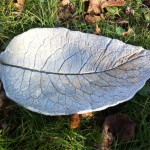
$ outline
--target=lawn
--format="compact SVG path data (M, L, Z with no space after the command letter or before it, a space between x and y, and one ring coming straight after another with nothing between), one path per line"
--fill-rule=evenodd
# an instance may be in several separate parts
M138 125L134 136L131 140L127 142L116 139L111 148L115 150L150 150L150 141L149 143L150 135L150 82L147 82L143 89L141 90L129 101L114 107L98 112L91 118L82 119L80 128L76 129L70 129L70 116L46 116L29 111L19 106L11 101L8 101L5 108L0 108L0 150L78 150L96 150L95 143L100 143L102 132L102 124L106 116L117 113L122 113L127 115ZM81 31L87 33L95 33L95 23L86 23L85 16L87 12L87 3L82 0L72 0L72 3L76 5L76 11L70 16L62 19L61 16L62 8L59 7L60 0L26 0L25 7L22 12L18 12L18 9L7 2L7 0L0 0L0 50L3 51L14 36L26 31L29 29L39 27L64 27L73 30ZM113 38L116 38L130 44L144 47L146 49L150 49L150 9L148 5L148 1L144 3L144 0L126 0L126 4L121 7L113 7L105 8L104 18L96 23L101 30L101 35ZM122 34L130 29L132 32L126 35ZM119 19L127 21L127 23L118 22Z

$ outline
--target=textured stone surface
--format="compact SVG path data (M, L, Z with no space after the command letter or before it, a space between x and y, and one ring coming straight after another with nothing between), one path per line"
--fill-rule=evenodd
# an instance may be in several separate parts
M73 31L63 28L35 28L37 29L32 29L17 36L12 40L4 52L0 56L0 76L4 86L7 96L16 102L30 110L48 115L65 115L70 114L96 111L104 109L108 107L116 105L132 98L139 89L142 88L145 83L150 77L150 51L145 50L141 47L134 46L126 44L118 40L100 36Z

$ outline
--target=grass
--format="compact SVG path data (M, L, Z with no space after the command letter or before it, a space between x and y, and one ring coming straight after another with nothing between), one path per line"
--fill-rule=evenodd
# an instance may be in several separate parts
M150 150L150 97L148 93L144 93L144 87L141 92L137 93L132 100L118 106L96 113L94 118L83 119L79 129L70 129L70 116L61 116L53 117L37 114L29 111L13 103L9 102L10 104L5 108L8 113L7 117L2 109L0 109L0 124L3 126L0 130L0 150L19 150L21 149L28 150L94 150L94 143L100 142L102 127L101 129L102 122L107 115L117 113L123 113L129 115L130 118L136 122L137 126L137 130L135 136L129 142L125 142L117 140L113 143L112 149L117 150ZM82 14L86 13L85 7L81 0L73 0L72 2L76 4L77 8L74 17L71 21L61 22L59 18L58 11L59 0L45 0L44 2L40 2L40 0L33 0L35 1L26 0L26 9L19 15L14 14L15 10L13 7L7 4L6 0L0 0L0 43L1 51L5 49L9 42L14 36L32 28L39 27L65 27L74 30L91 33L95 30L95 25L86 23ZM116 38L135 45L140 45L146 49L150 49L150 30L148 24L150 21L150 10L142 5L143 0L127 0L127 5L116 9L118 10L120 17L129 21L128 25L121 25L116 22L116 16L112 13L108 13L108 19L97 22L102 31L102 35ZM134 34L127 36L120 35L115 31L119 27L126 29L131 28L134 30ZM124 11L127 6L134 10L134 16L126 14ZM149 83L147 83L147 87L150 88Z

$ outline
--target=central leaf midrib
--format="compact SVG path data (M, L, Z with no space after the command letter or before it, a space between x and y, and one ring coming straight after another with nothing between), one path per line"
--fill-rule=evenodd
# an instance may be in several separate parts
M92 71L92 72L76 73L67 73L57 72L53 72L41 70L29 68L16 65L10 64L5 63L1 62L2 65L13 67L22 69L29 70L34 72L38 72L48 74L64 75L83 75L90 74L103 73L108 71L113 70L124 65L133 61L136 59L141 58L139 57L144 57L142 56L137 57L139 58L130 59L132 60L123 63L113 68L107 69L102 71L96 72Z

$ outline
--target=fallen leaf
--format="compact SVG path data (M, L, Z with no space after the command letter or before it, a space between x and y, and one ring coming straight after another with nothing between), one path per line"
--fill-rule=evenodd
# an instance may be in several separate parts
M91 112L88 113L80 114L80 117L83 118L92 117L93 115L93 113Z
M70 0L62 0L61 3L62 6L66 6L66 5L70 4Z
M24 10L25 4L25 0L17 0L17 3L12 4L19 10L17 11L21 11L20 12Z
M127 115L121 114L114 114L116 115L111 115L106 117L104 122L103 125L103 139L100 145L100 149L103 150L109 150L111 145L112 145L114 140L116 139L114 138L117 138L121 140L128 141L134 136L136 125L133 121L131 121Z
M87 113L81 114L75 114L71 116L71 121L70 128L74 129L80 127L80 122L81 118L83 118L92 117L93 115L93 113L91 112Z
M89 6L87 12L89 13L100 14L100 12L102 12L105 7L116 6L121 6L125 5L126 1L125 3L125 0L116 0L118 1L114 0L89 0L90 4L89 2Z
M89 0L89 6L87 12L90 13L99 14L101 11L101 1L103 0Z
M117 0L119 1L113 0L89 0L89 5L87 11L88 15L85 16L85 18L86 22L91 23L95 23L103 19L105 19L101 17L102 12L101 14L102 11L103 13L103 9L106 7L113 6L122 6L126 3L125 2L124 0ZM116 14L120 13L118 12L118 8L117 8L114 10L110 8L110 10L108 7L108 11L112 11L111 12Z
M100 0L102 1L101 5L101 9L105 8L106 7L119 6L124 6L126 4L125 0Z
M88 23L95 23L100 21L101 20L103 19L99 16L95 15L86 15L85 17L85 21Z
M17 0L17 3L21 5L24 5L25 4L25 0Z
M73 18L73 15L76 11L76 5L71 3L69 2L71 1L66 0L68 1L64 0L66 1L62 1L59 6L59 19L64 22L65 21L69 19Z
M99 35L101 34L101 30L100 27L98 27L97 23L96 26L94 34Z
M109 150L111 145L112 145L112 144L114 140L114 138L112 134L109 130L109 127L106 123L103 127L103 131L102 136L103 134L103 139L100 145L99 144L100 150Z
M79 114L75 114L71 116L71 121L70 128L74 129L79 127L80 125L80 115Z
M123 140L128 141L134 136L134 132L135 130L136 124L132 121L130 119L127 115L121 114L114 114L116 115L111 115L106 117L104 122L103 127L105 130L106 126L111 134L112 133L113 136Z
M7 0L7 3L17 9L17 11L22 12L24 10L25 4L25 0L17 0L16 2L13 0ZM19 14L18 12L14 12L12 13Z
M117 135L118 138L124 140L124 141L128 141L134 136L135 132L136 124L134 122L130 121L131 122L128 122L123 125L122 126L120 130Z
M129 22L130 21L120 18L117 20L116 19L116 23L121 24L128 24Z
M124 36L134 35L134 30L133 29L129 27L127 31L121 27L117 27L116 30L116 32L120 37L121 35Z
M134 33L133 29L129 28L127 29L129 30L122 33L125 37L126 36L133 35Z

